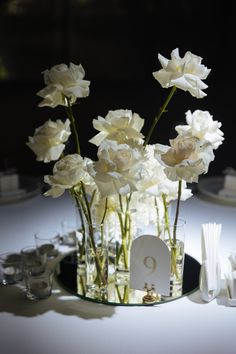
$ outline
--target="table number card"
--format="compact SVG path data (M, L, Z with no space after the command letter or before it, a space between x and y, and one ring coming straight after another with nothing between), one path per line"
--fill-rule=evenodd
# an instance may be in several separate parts
M133 241L131 249L130 272L130 287L134 289L143 290L146 283L149 287L153 285L157 293L164 295L169 295L170 287L170 252L166 244L160 239L156 236L144 235L139 237Z

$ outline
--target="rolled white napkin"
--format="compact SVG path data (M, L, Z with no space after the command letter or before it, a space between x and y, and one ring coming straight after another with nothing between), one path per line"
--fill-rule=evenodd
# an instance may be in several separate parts
M202 299L207 302L212 300L219 294L221 287L221 270L219 258L219 244L222 224L210 223L202 225L201 243L202 251L202 262L200 274L199 285Z

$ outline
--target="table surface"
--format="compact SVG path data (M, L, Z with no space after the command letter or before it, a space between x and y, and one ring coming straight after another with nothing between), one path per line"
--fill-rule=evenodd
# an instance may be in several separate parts
M201 300L199 291L175 301L154 306L140 307L112 306L94 303L83 300L66 292L54 281L52 296L46 300L34 301L28 300L22 288L13 285L0 287L0 354L7 354L91 354L134 354L178 354L213 353L236 354L235 332L236 324L236 307L228 307L224 289L218 298L206 304ZM70 222L75 220L75 211L72 200L66 195L56 199L45 197L40 195L18 203L0 206L0 252L18 251L25 246L34 244L34 232L48 228L56 228L60 231L61 223L64 219ZM181 216L186 219L186 252L201 262L201 227L202 223L214 222L223 224L220 245L220 258L223 277L229 266L228 257L231 251L236 248L236 207L217 204L196 195L181 204Z

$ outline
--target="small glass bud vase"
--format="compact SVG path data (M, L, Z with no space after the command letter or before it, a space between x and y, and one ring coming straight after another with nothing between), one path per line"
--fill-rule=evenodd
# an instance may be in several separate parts
M185 239L185 227L186 221L180 218L179 218L176 224L175 219L170 218L169 221L163 224L161 237L166 243L171 253L171 265L170 288L170 297L177 297L182 295L183 279L184 263L185 253L184 249Z
M118 215L115 232L116 236L116 283L124 285L129 284L130 264L130 253L132 242L136 236L136 210L125 210L124 212L120 212Z
M85 256L86 270L85 274L86 282L86 296L93 298L99 299L105 301L107 296L108 276L108 248L106 228L103 224L96 223L92 224L86 223L85 226Z

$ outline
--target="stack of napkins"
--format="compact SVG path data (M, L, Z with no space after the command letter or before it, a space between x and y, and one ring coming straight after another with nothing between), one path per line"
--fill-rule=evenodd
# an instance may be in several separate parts
M219 244L221 232L221 224L211 223L203 224L202 227L201 243L202 247L202 262L200 274L200 290L201 296L204 301L208 302L212 300L219 294L221 287L221 271L219 257Z
M227 291L228 295L228 303L232 306L236 306L236 251L232 251L229 257L229 259L231 266L231 272L230 272L226 274L225 273Z
M235 170L232 168L228 167L224 172L225 176L224 175L224 180L223 189L219 190L218 194L223 197L231 199L236 199L236 170Z

